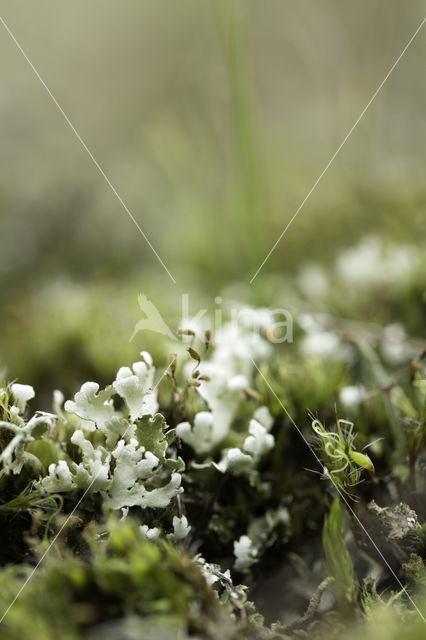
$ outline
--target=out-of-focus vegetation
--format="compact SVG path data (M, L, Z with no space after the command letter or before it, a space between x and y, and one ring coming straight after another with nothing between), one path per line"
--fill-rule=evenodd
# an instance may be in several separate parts
M34 385L38 401L29 398L30 410L52 411L52 392L60 388L69 399L87 379L108 386L121 366L137 361L141 348L150 352L159 370L178 351L176 378L159 384L159 409L167 422L168 461L151 480L153 488L182 456L184 495L175 494L161 515L149 506L132 506L128 521L119 524L108 514L106 489L84 501L58 541L58 549L10 613L9 638L28 636L27 620L33 620L40 637L89 638L101 628L108 638L171 637L170 625L199 637L339 637L422 637L424 623L412 603L425 615L425 480L424 349L426 309L425 208L426 89L422 76L426 39L421 31L257 277L248 283L422 19L422 3L378 0L306 2L199 0L116 3L78 0L70 5L44 0L23 12L15 2L4 0L0 13L175 278L173 283L74 135L4 28L0 24L0 376L4 383L0 404L2 560L1 579L7 586L0 600L3 611L82 495L80 482L48 489L49 467L64 459L71 470L96 464L87 454L88 441L110 461L116 442L105 444L98 428L80 448L71 439L79 421L65 414L56 395L53 422L45 432L36 420L20 441L30 415L10 409L15 401L8 380ZM213 325L218 311L224 323L237 304L265 308L286 308L293 316L294 344L269 346L254 369L249 359L228 365L227 348L236 352L252 339L247 333L216 338ZM183 346L148 330L129 340L142 313L136 297L141 291L154 303L173 332L182 322L182 293L189 294L190 316L206 308L212 324L211 349L191 343L200 353L207 378L198 394L195 360L182 367ZM392 563L384 566L342 499L334 499L338 486ZM287 410L324 464L322 480L311 472L315 462L283 409ZM249 426L258 405L267 407L273 419L261 436ZM335 427L338 417L354 423L355 445ZM186 513L192 530L180 539L172 519ZM250 388L234 387L225 413L229 380L244 373ZM200 413L216 412L212 425L228 424L221 439ZM391 527L415 518L410 536ZM119 416L129 398L118 393L113 405ZM325 444L341 436L337 457ZM310 429L314 418L322 422L321 438ZM365 461L367 452L377 471L374 476ZM158 528L160 538L148 539L146 533Z
M421 2L405 7L397 2L310 2L228 3L187 0L176 10L173 2L127 2L120 10L112 2L74 2L70 8L46 0L24 15L9 1L3 2L3 17L169 267L184 288L196 269L210 288L234 278L249 279L421 21ZM90 281L103 276L121 277L150 267L160 274L162 270L4 29L0 40L2 86L1 121L4 134L1 147L2 259L2 287L35 286L34 276L51 278L52 271ZM331 256L337 246L350 244L370 229L403 239L418 238L424 206L425 88L419 77L426 44L421 34L405 55L270 262L268 268L294 271L300 258Z
M2 129L0 193L0 270L2 331L0 349L5 363L22 373L20 353L12 348L20 341L6 333L24 318L26 334L31 333L32 318L40 315L32 302L53 281L63 300L49 294L43 310L46 316L62 313L67 334L67 300L80 285L103 290L98 296L107 309L94 311L90 323L102 325L112 296L109 286L135 297L139 290L171 300L181 291L217 293L234 280L249 280L416 27L422 12L394 3L373 2L349 3L267 3L184 2L177 11L171 2L129 3L120 11L113 3L73 3L72 8L41 1L36 10L22 15L12 2L4 2L4 18L179 283L175 287L80 145L6 31L2 29L0 66L3 88L0 115ZM425 207L424 160L426 90L419 79L425 44L419 35L308 202L252 286L254 296L264 297L265 276L269 270L291 279L302 262L318 260L328 265L338 251L371 231L394 240L419 243ZM110 334L120 333L121 321L111 318ZM69 296L63 279L72 283Z
M1 320L0 353L12 376L44 377L43 385L51 389L53 378L66 386L81 381L81 371L101 370L109 355L105 353L99 366L91 355L74 380L60 352L83 362L97 339L100 352L107 335L119 337L123 350L137 313L136 294L142 289L166 314L177 315L181 291L190 292L195 307L203 291L210 299L235 281L248 282L416 27L421 15L420 7L381 2L337 3L258 3L186 2L176 10L172 2L129 3L119 10L114 3L74 3L70 8L44 1L23 15L12 2L3 2L4 18L178 282L174 286L4 29L0 41L0 70L3 88L0 115L3 134L0 155L0 254ZM426 198L423 185L426 91L419 79L426 44L419 35L251 287L250 298L269 305L271 288L283 296L281 281L293 279L303 263L316 261L328 266L339 251L369 233L417 245L421 242ZM38 364L40 351L48 362L57 348L62 373L55 371L50 381L45 361ZM119 364L112 345L108 377ZM268 271L278 275L268 286Z

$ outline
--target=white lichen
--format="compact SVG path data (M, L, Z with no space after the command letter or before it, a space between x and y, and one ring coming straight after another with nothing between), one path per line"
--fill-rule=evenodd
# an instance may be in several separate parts
M244 572L248 571L253 564L257 561L257 550L253 546L252 540L247 535L243 535L236 541L234 541L234 551L235 561L234 566L237 571Z

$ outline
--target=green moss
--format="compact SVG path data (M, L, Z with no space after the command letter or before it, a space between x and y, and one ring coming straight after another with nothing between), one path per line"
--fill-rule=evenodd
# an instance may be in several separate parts
M2 612L6 610L26 579L30 578L19 597L10 609L3 623L2 637L9 639L31 637L36 639L78 638L91 627L107 620L116 620L130 616L151 617L166 616L175 620L181 629L206 633L216 624L225 624L226 618L215 594L208 585L199 567L191 561L185 552L164 541L156 543L147 541L136 522L130 519L123 523L112 521L101 527L92 525L85 530L81 544L81 552L75 555L68 550L64 540L57 542L34 575L30 566L10 567L2 570L0 579L3 586L0 599ZM41 555L46 546L42 545L37 553Z

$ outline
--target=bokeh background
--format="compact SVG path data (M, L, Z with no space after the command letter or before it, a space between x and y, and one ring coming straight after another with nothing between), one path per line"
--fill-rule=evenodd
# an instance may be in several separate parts
M118 367L136 358L139 350L148 346L161 360L166 350L157 336L146 334L129 343L134 324L141 316L136 297L142 290L168 319L179 315L180 293L189 292L192 306L214 306L214 297L225 292L255 304L295 306L298 300L362 321L401 322L414 337L424 334L424 270L419 261L425 236L426 90L424 79L426 32L420 33L253 284L249 280L422 20L425 7L421 1L369 0L243 1L170 0L74 1L41 0L29 5L2 0L0 13L176 279L174 285L91 161L4 28L0 25L0 367L7 378L29 383L47 397L55 387L71 393L86 379L109 381ZM400 245L417 257L409 284L394 286L393 275L380 280L373 301L351 296L347 285L334 283L327 301L317 299L323 276L329 278L343 252L367 236L379 239L381 247Z

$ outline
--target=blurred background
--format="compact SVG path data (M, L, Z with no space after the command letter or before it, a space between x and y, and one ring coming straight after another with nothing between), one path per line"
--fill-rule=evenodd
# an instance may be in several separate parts
M13 0L2 0L0 13L177 281L172 281L89 158L4 27L0 25L0 366L7 378L33 384L38 392L49 394L58 387L71 394L85 379L110 380L119 366L132 361L145 346L163 358L158 336L145 334L128 343L135 323L141 317L136 294L145 292L167 319L179 314L180 293L189 292L193 305L214 305L214 297L225 292L259 305L298 305L297 301L353 318L389 324L402 321L407 332L417 337L425 333L424 262L426 138L424 64L426 52L426 32L419 34L293 224L251 286L250 279L422 20L425 7L421 1L377 0L305 2L209 0L104 1L41 1L24 9ZM373 244L382 259L383 276L376 281L374 296L351 295L353 282L338 277L344 270L367 277ZM395 282L409 262L409 278ZM358 264L349 250L358 245Z

